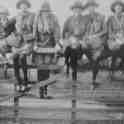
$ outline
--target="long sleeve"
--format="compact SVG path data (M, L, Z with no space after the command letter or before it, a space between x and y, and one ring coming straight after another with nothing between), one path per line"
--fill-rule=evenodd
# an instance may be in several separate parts
M122 16L122 25L123 37L124 35L124 13Z
M32 32L33 34L33 26L35 19L35 14L32 14L31 20Z
M89 15L86 15L85 18L86 19L85 22L85 30L84 37L89 35L91 23L91 20Z
M61 35L61 31L59 23L57 18L55 16L54 18L54 34L55 40L57 43L60 39Z
M98 34L99 37L100 35L100 37L107 33L107 27L104 17L102 17L101 20L101 30Z
M70 64L69 61L71 49L69 46L65 49L64 55L65 59L65 64L69 65Z
M35 16L35 14L34 13L30 13L29 18L27 20L27 26L31 27L30 28L29 30L31 30L28 32L32 33L33 36L33 27Z
M37 39L37 35L38 27L38 19L39 15L38 14L34 17L33 30L33 38L34 36L36 40Z
M85 37L86 36L88 36L90 32L91 23L88 23L86 27Z
M71 19L70 17L69 20L68 18L64 24L63 30L62 33L63 39L67 39L65 38L69 37L70 34L69 27Z
M111 37L115 34L113 34L113 30L112 19L110 17L107 22L107 30L109 37Z
M103 34L107 33L107 27L105 19L103 22Z

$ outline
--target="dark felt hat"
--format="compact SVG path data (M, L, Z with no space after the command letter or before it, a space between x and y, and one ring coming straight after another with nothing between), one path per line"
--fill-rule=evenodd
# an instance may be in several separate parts
M111 11L114 12L115 12L115 7L118 5L122 7L122 11L124 11L124 3L120 0L116 0L118 1L113 2L111 6Z
M78 8L83 10L84 8L81 1L76 1L71 7L72 10Z
M45 1L42 5L40 11L43 12L51 12L51 9L50 5L48 1Z
M95 0L90 0L85 4L84 9L88 9L89 7L93 7L97 8L99 6L98 2L97 4Z
M31 7L31 3L27 0L19 0L16 5L16 8L19 9L20 9L21 4L26 4L29 9Z

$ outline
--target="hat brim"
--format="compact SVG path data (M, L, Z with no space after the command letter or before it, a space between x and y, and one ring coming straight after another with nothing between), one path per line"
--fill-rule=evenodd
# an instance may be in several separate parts
M40 10L40 12L47 12L51 13L53 11L49 10Z
M0 17L1 15L4 16L9 16L9 13L0 12Z
M87 3L84 7L84 9L89 9L87 8L93 7L98 8L99 6L100 5L94 2L92 3Z
M16 4L16 8L19 9L20 9L21 4L26 4L27 6L27 8L31 8L31 4L27 1L20 1Z
M72 6L70 7L72 11L74 9L79 9L83 10L85 8L82 6Z
M122 12L124 12L124 3L120 1L116 1L118 2L114 2L111 6L111 11L114 12L115 12L115 8L118 4L119 5L122 7Z

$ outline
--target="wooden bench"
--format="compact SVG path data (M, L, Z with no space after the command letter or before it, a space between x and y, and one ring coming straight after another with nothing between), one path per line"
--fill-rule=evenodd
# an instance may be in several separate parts
M48 74L49 73L51 72L55 71L53 72L60 71L62 67L63 66L56 65L52 64L54 65L43 65L37 66L32 64L28 64L27 67L29 69L33 69L46 71L49 70ZM40 97L43 98L46 96L47 96L47 88L48 86L53 84L55 81L56 80L50 79L52 78L48 79L49 77L48 75L48 78L44 80L40 83L38 82L42 81L40 80L35 81L37 82L40 84L37 86L41 88L39 88ZM4 65L4 71L3 69L5 79L7 79L8 75L7 73L9 68L14 68L14 65L13 64L8 62L9 61L2 61L2 63L0 63L2 65ZM46 49L37 49L37 53L40 54L42 53L40 52L45 53L47 53L45 52L52 54L56 52L55 49L51 48L52 49L48 48L49 49L44 48Z

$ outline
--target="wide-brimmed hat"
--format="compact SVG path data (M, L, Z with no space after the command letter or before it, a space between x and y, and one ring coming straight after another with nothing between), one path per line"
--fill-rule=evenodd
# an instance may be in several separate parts
M50 3L47 1L45 1L42 5L40 11L43 12L51 12L51 10Z
M115 8L118 4L119 5L122 7L122 11L124 11L124 3L120 0L116 0L116 1L112 3L111 7L111 11L114 12L115 12Z
M16 8L19 9L20 9L21 4L26 4L29 9L31 7L31 3L27 0L19 0L16 5Z
M8 9L2 6L0 6L0 15L9 16L9 12Z
M84 9L88 9L90 7L95 7L96 8L100 5L94 0L90 0L85 4Z
M73 9L77 9L78 8L83 10L84 8L81 1L77 1L70 7L73 11Z

